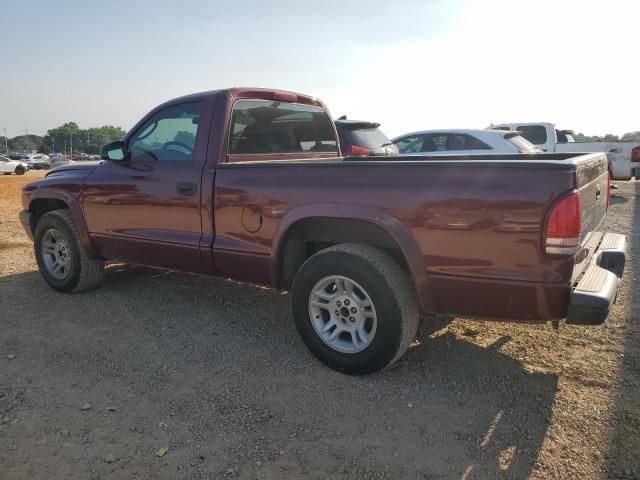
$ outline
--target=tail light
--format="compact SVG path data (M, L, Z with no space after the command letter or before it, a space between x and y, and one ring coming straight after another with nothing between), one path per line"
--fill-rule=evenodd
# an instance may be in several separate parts
M349 145L343 149L342 152L345 156L368 156L370 152L367 148L355 145Z
M554 205L548 217L546 225L544 241L545 245L545 253L552 255L572 255L576 253L580 244L581 228L581 208L579 192L576 190L569 195Z
M631 161L634 162L640 162L640 146L639 146L632 149Z

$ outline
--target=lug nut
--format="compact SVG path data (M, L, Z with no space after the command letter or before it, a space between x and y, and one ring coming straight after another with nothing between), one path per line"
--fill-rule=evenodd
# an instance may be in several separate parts
M339 310L335 310L335 314L339 316L340 314Z
M350 305L350 302L347 298L344 302L345 305L348 306Z
M357 311L358 310L354 307L351 307L351 313L355 314Z
M338 307L342 307L340 306L342 305L340 301L337 301L336 304Z
M353 323L355 322L355 318L353 317L349 317L349 321Z

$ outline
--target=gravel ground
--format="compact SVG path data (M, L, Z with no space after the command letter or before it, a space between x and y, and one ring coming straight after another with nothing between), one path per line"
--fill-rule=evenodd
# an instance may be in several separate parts
M630 250L623 286L612 314L604 327L560 327L559 332L546 325L518 325L457 319L448 324L425 320L410 352L389 371L363 378L348 377L329 370L313 359L296 336L285 294L228 281L119 265L110 266L101 289L80 295L61 295L46 286L37 272L31 245L17 221L19 186L42 174L32 171L24 177L0 177L0 479L214 479L230 477L245 479L315 478L344 479L550 479L640 479L639 325L637 276L640 253L640 183L621 182L608 217L608 230L627 234Z

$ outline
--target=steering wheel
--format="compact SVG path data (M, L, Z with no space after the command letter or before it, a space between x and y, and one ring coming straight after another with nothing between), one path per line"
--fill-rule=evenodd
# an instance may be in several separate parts
M184 143L177 141L170 141L163 144L162 149L164 157L167 158L167 152L170 148L171 147L175 146L185 150L186 151L188 155L193 156L194 152L194 148Z

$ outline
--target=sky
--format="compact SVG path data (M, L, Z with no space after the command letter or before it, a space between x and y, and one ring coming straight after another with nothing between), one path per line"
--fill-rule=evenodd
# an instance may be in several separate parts
M0 127L11 137L29 132L38 134L72 120L82 128L115 125L128 129L155 105L184 94L235 86L270 87L296 91L322 98L335 117L346 114L349 118L377 121L389 137L430 128L483 128L492 123L545 121L586 134L621 133L640 130L640 64L640 1L538 0L534 1L464 0L326 0L322 2L301 0L244 1L186 0L177 1L141 0L88 2L76 0L3 0L0 27Z

